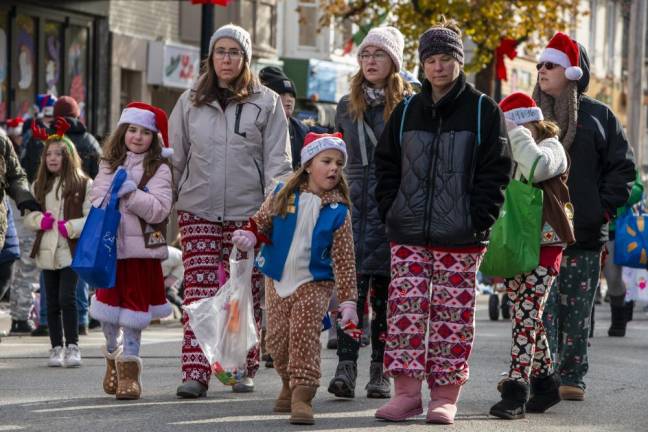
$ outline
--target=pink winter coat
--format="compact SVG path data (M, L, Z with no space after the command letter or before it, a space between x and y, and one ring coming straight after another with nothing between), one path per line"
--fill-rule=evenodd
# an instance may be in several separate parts
M138 258L148 258L167 259L167 247L145 248L139 217L148 223L154 224L159 223L168 217L172 206L172 178L170 169L166 164L162 164L146 186L147 191L137 190L120 199L119 208L122 215L117 237L118 249L117 255L118 259ZM93 206L99 207L109 188L115 172L110 172L109 165L103 160L99 167L99 172L94 181L90 197ZM143 174L143 159L147 153L139 154L129 152L123 165L128 174L128 178L138 184Z

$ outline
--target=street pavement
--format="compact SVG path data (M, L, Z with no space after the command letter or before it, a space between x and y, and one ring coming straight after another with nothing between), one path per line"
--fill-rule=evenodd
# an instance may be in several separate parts
M363 389L368 380L369 348L362 348L356 396L355 400L339 400L326 392L326 385L334 372L336 364L335 351L322 349L323 378L321 387L314 402L317 423L313 426L293 426L287 423L288 416L272 414L273 401L280 388L280 380L273 369L260 368L256 381L256 392L247 394L235 394L214 379L207 398L196 400L178 400L174 393L180 379L179 364L181 325L176 321L150 327L143 335L143 398L138 401L119 401L102 393L101 382L105 364L98 348L103 344L102 333L94 331L80 339L84 365L79 369L47 368L48 338L21 337L4 337L0 345L0 431L214 431L289 431L312 430L385 431L588 431L648 431L648 317L638 306L625 338L608 338L609 305L597 306L595 338L591 339L590 370L587 378L588 388L585 402L562 402L544 414L528 415L525 420L505 421L488 416L489 407L498 400L496 384L507 367L510 342L510 323L503 321L489 321L486 309L487 296L481 295L478 302L476 343L471 360L471 377L462 394L456 423L452 426L425 425L424 415L402 424L379 422L374 417L374 411L386 401L366 399ZM8 324L6 315L0 317L0 330L4 330Z

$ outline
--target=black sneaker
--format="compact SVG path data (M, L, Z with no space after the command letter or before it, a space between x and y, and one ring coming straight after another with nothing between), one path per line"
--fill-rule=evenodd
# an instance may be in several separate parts
M87 336L88 334L88 327L84 325L80 325L78 329L78 335Z
M25 336L30 334L34 329L32 322L28 320L12 320L11 328L10 329L9 336Z
M48 326L41 325L31 332L31 336L41 337L45 336L49 336L49 333Z
M89 329L93 329L101 327L101 322L95 319L91 318L88 325Z
M333 394L338 397L345 398L355 398L355 385L357 373L357 367L355 362L350 360L349 360L339 362L336 370L335 377L331 380L328 388L328 392Z

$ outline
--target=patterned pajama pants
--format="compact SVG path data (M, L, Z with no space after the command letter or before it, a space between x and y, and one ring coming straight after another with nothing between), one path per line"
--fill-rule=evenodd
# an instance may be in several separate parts
M465 383L469 376L468 359L473 345L476 275L484 250L450 251L426 247L391 244L391 283L389 287L387 320L388 328L384 358L385 373L392 376L404 375L427 380L430 387Z
M511 363L508 378L529 384L531 373L535 377L544 377L550 375L553 371L551 357L542 320L544 308L550 293L551 287L557 275L555 270L540 266L531 272L519 275L506 281L508 295L513 304Z
M185 290L183 304L189 304L197 300L213 296L217 293L220 287L218 274L221 263L225 274L225 280L229 279L229 257L232 246L231 236L234 231L243 227L247 222L238 222L226 221L222 223L211 222L186 212L179 212L179 220L183 257ZM195 380L208 386L211 374L210 366L200 347L190 326L187 314L183 312L184 337L182 347L182 381ZM255 268L252 275L252 289L255 321L259 332L261 322L260 294L263 286L262 277ZM259 367L259 349L258 345L248 353L247 364L247 376L254 377Z
M266 345L273 359L276 371L283 379L289 379L291 388L300 385L318 387L321 375L320 366L321 359L320 354L321 347L320 338L322 323L322 318L328 309L329 302L333 293L334 283L330 281L311 282L301 285L293 294L283 299L276 293L272 280L266 279L266 301L267 323Z
M560 273L549 297L543 318L551 352L555 354L555 367L560 374L562 384L575 386L585 389L584 377L588 370L588 339L591 322L591 315L600 273L600 261L601 251L581 250L566 250L562 258Z

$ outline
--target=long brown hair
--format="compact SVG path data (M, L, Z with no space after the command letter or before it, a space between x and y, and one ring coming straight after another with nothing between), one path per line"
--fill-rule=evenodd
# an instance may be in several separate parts
M56 195L58 199L69 197L74 191L78 190L81 186L88 178L81 168L81 160L73 144L66 138L55 136L46 140L42 153L40 164L34 184L34 192L36 200L44 209L45 207L46 195L51 191L57 177L61 177L61 181L57 184ZM48 148L55 144L59 144L62 152L62 162L60 172L57 174L52 173L47 169L46 160ZM61 195L61 189L62 185L64 188Z
M386 80L385 93L385 102L383 114L384 121L388 121L390 114L406 95L413 93L411 85L401 77L392 63L392 70ZM363 85L366 81L361 68L351 79L351 89L349 99L349 113L354 121L359 121L362 117L367 108L366 102L364 96Z
M543 120L539 121L534 121L523 124L531 131L534 138L537 142L550 138L558 138L560 133L560 128L555 122L547 120Z
M128 150L125 143L125 138L126 132L130 124L123 123L119 125L108 138L104 143L103 147L104 151L102 159L108 163L112 173L125 162ZM144 159L143 163L144 169L144 176L153 176L161 164L166 164L171 168L169 161L161 156L162 147L158 133L153 133L153 139Z
M272 214L284 217L287 213L291 198L296 190L297 190L304 184L308 184L309 175L305 168L311 165L312 161L308 161L305 165L299 167L288 179L285 184L275 196L272 207ZM346 205L350 205L351 202L348 184L343 172L341 172L339 181L335 188L339 191L342 196L343 200Z
M216 100L218 93L222 90L219 85L218 78L213 63L213 56L214 46L208 57L203 60L201 66L201 74L198 79L196 87L191 99L194 105L198 107ZM234 93L227 101L239 102L247 98L254 91L254 87L258 84L255 76L251 70L247 59L244 59L243 67L238 77L228 84L228 89Z

